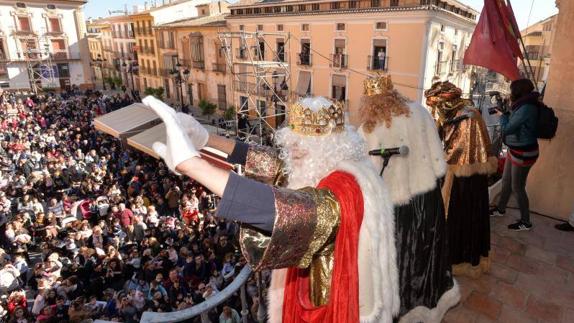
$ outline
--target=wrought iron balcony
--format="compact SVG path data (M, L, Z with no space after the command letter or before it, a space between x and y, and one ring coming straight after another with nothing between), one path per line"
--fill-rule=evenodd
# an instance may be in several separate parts
M297 65L304 66L312 66L312 54L308 53L298 53L298 56Z
M226 63L214 62L212 65L212 71L216 72L225 73L226 73Z
M370 56L369 54L368 59L368 70L377 71L388 71L389 57L385 55L386 56Z
M340 69L347 68L348 66L348 55L344 54L332 54L331 58L332 58L331 66L334 68L338 68Z

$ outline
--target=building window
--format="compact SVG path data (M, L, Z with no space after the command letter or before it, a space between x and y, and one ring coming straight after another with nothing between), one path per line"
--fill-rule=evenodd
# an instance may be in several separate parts
M399 0L391 0L390 2L390 6L393 7L395 7L399 5Z
M430 0L420 0L420 5L426 5L430 4Z
M312 5L312 10L315 11L319 11L320 9L320 5L317 3L313 4Z
M253 13L253 12L252 8L247 8L245 11L247 15L248 13L248 15Z
M387 51L387 44L385 39L373 39L373 51L372 55L369 59L370 63L370 70L387 70L388 66Z
M16 2L16 7L19 8L26 8L26 4L24 3L18 2L17 4Z
M261 117L265 117L267 116L267 112L266 101L262 100L258 100L258 107L259 113Z
M451 55L450 73L453 73L457 68L458 63L457 54L457 46L455 45L453 45Z
M301 26L301 30L304 31L309 31L309 24L302 24Z
M19 31L22 31L31 32L31 27L29 17L20 16L16 19L18 20Z
M53 10L56 9L56 6L52 4L48 4L47 7L47 9Z
M284 24L279 24L277 26L276 25L277 31L283 31L284 26L282 25Z
M261 8L254 8L254 13L256 14L260 14L261 12Z
M350 0L348 4L349 8L353 9L359 7L357 6L358 2L357 0L356 0Z
M296 94L300 96L307 96L311 95L311 73L307 71L300 71L299 74L298 82L297 83Z
M242 31L244 30L244 25L239 25L239 30Z
M218 83L217 87L218 99L218 106L220 110L226 110L227 108L227 103L226 86L224 85L219 85Z
M57 33L58 33L62 32L59 18L48 18L49 22L50 32Z
M343 75L333 75L332 78L332 99L336 100L337 101L342 101L346 100L346 77Z
M243 15L244 10L242 9L237 9L236 12L238 15Z
M57 64L58 72L59 77L70 77L69 65L66 63L62 63L64 64Z
M371 0L371 7L379 7L380 5L380 0Z
M306 11L306 5L299 5L298 8L299 11L302 12Z
M274 13L278 13L282 12L282 8L284 7L278 6L277 7L273 7L273 11Z
M273 12L273 8L271 7L265 7L264 10L265 13L271 13Z
M263 31L263 27L264 29L263 25L257 25L257 30L259 31Z
M332 10L336 10L340 8L340 3L338 2L332 2L330 3L330 7Z
M4 45L4 39L0 38L0 60L3 60L7 59L6 51Z
M379 30L386 30L387 28L387 23L385 22L377 22L376 25L376 29Z
M344 31L346 26L345 25L344 23L337 23L336 26L336 30L339 31Z

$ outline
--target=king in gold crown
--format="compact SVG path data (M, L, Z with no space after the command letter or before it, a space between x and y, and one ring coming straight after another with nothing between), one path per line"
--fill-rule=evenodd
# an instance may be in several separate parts
M386 74L377 74L376 76L367 78L364 82L364 93L366 96L370 96L383 94L393 90L393 84L390 75Z
M327 106L321 106L317 111L305 106L300 101L291 105L289 111L289 125L293 131L299 134L309 136L321 136L336 132L342 132L344 129L344 114L342 105L337 102Z

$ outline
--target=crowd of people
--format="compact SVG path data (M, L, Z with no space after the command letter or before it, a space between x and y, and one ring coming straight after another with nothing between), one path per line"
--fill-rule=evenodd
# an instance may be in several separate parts
M91 124L95 117L133 103L127 94L106 95L90 91L82 93L34 96L16 92L5 92L0 95L0 168L0 288L2 296L2 316L6 322L85 322L91 318L125 322L137 322L144 311L166 312L184 309L206 300L226 287L240 271L245 264L237 245L237 224L213 217L218 201L207 189L188 178L181 178L170 172L163 162L123 147L119 140L96 131ZM241 303L238 294L208 314L212 322L239 322ZM256 317L258 302L258 288L254 279L247 282L249 317Z

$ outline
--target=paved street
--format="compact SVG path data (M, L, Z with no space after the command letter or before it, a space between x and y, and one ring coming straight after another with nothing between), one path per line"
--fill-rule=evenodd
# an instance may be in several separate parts
M502 322L506 323L555 322L569 323L574 322L574 233L557 231L554 227L557 221L545 217L533 215L534 229L529 232L514 232L507 230L506 226L514 221L518 214L518 210L508 210L509 215L491 220L492 264L490 273L476 280L457 276L461 289L461 301L458 306L450 311L445 318L445 322L456 323Z

